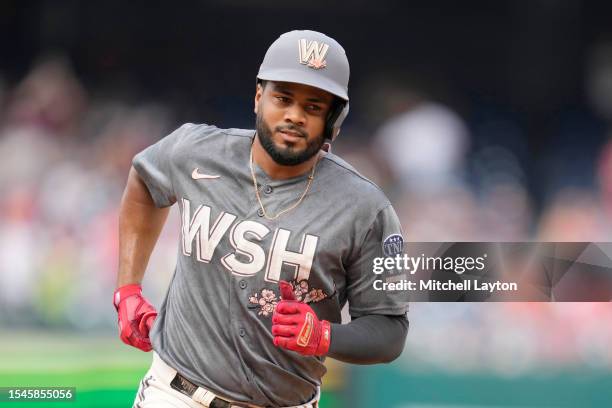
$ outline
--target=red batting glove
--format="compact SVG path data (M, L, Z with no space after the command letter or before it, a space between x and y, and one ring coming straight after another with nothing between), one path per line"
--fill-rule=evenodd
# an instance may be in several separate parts
M118 288L114 293L114 305L118 313L118 323L121 340L125 343L147 352L153 349L149 337L149 333L157 315L157 311L142 295L142 290L140 284L130 284Z
M331 327L330 322L323 320L320 321L311 307L304 303L296 301L294 294L292 285L285 281L280 281L279 286L282 300L277 304L272 319L272 333L274 336L274 345L285 349L294 351L307 356L322 356L328 353L331 337Z

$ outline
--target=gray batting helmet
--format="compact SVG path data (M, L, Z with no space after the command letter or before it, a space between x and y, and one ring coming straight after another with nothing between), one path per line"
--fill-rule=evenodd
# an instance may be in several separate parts
M326 137L331 140L339 133L340 127L347 115L349 110L348 84L350 71L347 56L341 45L333 39L319 32L307 30L296 30L281 35L267 50L257 76L257 80L279 81L297 83L312 86L326 91L336 96L337 101L332 108L326 123Z

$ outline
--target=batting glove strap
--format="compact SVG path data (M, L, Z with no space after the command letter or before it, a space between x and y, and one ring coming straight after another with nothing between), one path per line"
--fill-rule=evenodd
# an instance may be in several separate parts
M115 290L113 298L113 303L116 309L119 310L119 305L122 301L131 296L137 295L142 296L142 290L141 285L137 284L130 284L119 287Z
M319 344L315 352L315 355L322 356L326 355L329 351L331 340L331 325L329 321L323 320L321 322L321 335L320 339Z

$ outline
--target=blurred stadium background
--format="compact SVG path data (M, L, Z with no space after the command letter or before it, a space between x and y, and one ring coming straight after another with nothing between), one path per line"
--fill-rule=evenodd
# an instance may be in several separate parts
M314 28L336 37L346 48L351 64L351 113L334 150L386 190L400 215L408 241L611 241L612 225L612 3L574 0L419 2L353 0L349 5L316 0L308 2L192 1L161 5L149 2L7 1L0 2L0 315L0 386L77 386L77 402L44 406L114 407L129 406L151 356L123 345L116 336L115 314L111 301L116 269L118 205L132 155L185 122L212 123L222 127L253 127L252 99L257 69L267 46L281 33L296 28ZM391 365L369 367L345 366L330 362L322 407L612 407L612 308L609 303L495 303L454 304L412 303L410 337L402 357ZM146 294L159 306L174 263L179 219L174 212L160 239L144 283Z

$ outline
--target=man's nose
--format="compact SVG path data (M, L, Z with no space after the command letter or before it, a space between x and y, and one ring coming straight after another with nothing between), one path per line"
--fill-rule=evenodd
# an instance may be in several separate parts
M293 104L287 108L285 112L285 121L290 122L296 125L300 126L304 126L306 120L306 116L304 110L297 104Z

